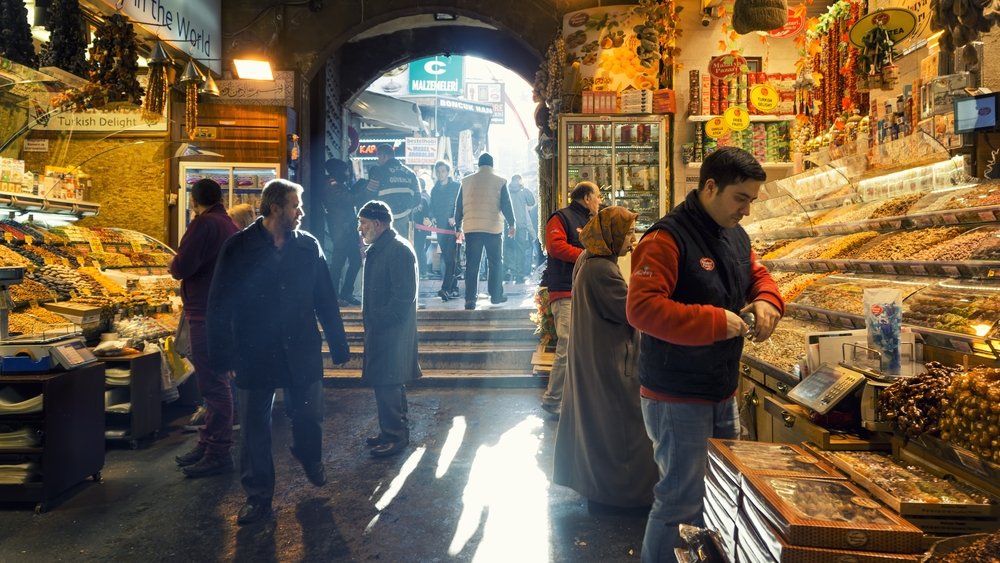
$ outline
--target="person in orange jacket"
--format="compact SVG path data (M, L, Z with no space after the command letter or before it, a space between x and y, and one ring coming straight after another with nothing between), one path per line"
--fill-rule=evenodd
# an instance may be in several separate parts
M704 477L709 438L737 439L740 433L735 396L744 337L760 341L768 339L784 312L784 303L775 282L753 252L748 235L739 224L756 198L767 174L747 150L724 146L707 157L702 165L698 188L645 233L634 252L626 308L629 323L642 332L639 362L640 391L646 431L652 441L661 480L654 486L654 501L648 519L641 554L642 563L672 561L680 523L703 526ZM756 322L747 323L740 314L753 313Z

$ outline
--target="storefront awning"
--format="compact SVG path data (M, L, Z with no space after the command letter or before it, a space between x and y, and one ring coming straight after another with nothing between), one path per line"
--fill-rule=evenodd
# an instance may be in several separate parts
M361 120L377 127L408 132L425 132L419 108L417 104L364 90L350 106L350 110L359 116Z

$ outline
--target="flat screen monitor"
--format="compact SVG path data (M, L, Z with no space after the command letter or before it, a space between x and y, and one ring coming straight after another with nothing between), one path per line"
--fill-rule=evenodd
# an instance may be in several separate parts
M997 129L997 114L998 106L996 93L954 99L954 111L955 133L959 134L980 131L992 131Z

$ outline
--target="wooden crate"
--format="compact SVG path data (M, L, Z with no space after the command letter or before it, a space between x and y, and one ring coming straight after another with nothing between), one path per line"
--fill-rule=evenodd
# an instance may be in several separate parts
M533 373L537 375L548 375L552 368L554 357L555 345L546 346L539 344L536 350L532 355L531 362L533 366Z

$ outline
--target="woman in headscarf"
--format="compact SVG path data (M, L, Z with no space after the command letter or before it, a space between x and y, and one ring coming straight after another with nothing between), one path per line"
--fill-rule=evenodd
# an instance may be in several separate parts
M586 498L591 512L615 508L641 508L650 506L658 476L651 445L642 418L637 371L640 335L626 321L627 286L617 263L619 257L631 251L634 244L636 214L622 207L612 206L600 210L581 231L580 240L586 249L576 262L573 275L573 313L567 374L555 448L553 482L574 489Z

